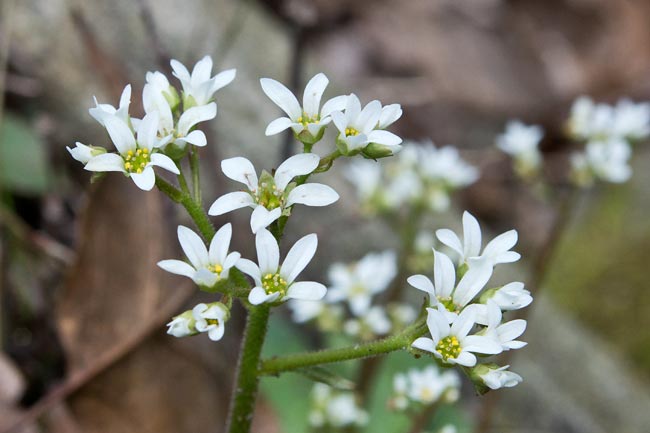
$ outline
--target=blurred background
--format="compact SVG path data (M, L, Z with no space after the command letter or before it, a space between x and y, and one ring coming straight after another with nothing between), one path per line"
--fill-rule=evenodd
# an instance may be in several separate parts
M173 339L163 332L168 318L204 299L187 282L160 271L155 262L180 255L174 227L185 219L161 194L142 192L118 174L91 185L89 176L64 148L75 143L108 144L104 131L87 113L94 99L116 105L125 83L135 86L131 113L139 118L143 111L137 104L147 70L169 71L170 57L191 65L208 53L218 70L237 67L237 79L218 94L219 114L206 130L209 145L202 153L205 204L233 187L218 170L220 159L240 155L267 169L292 149L281 136L264 137L264 127L279 113L261 90L257 79L270 76L299 90L318 71L330 77L329 95L355 92L363 99L402 104L404 115L393 128L401 137L458 145L466 158L481 167L482 179L455 198L453 213L431 216L432 225L456 227L461 210L468 209L493 233L514 227L520 232L518 277L525 281L539 273L540 254L548 265L532 281L535 298L525 339L530 345L508 360L525 379L518 387L477 398L468 384L458 412L443 414L468 431L490 432L645 433L650 427L650 290L645 266L650 249L650 150L637 146L631 182L587 190L562 211L515 180L507 160L494 149L494 140L509 118L542 125L546 133L543 144L549 178L565 167L569 144L562 131L573 99L582 94L610 103L625 95L639 102L650 98L650 2L615 0L461 0L359 1L331 0L214 1L130 0L1 0L0 17L0 143L0 433L21 422L16 432L181 432L216 431L224 423L244 314L233 314L224 340L215 345L206 338ZM329 182L343 196L335 211L299 210L287 233L290 242L309 232L317 232L321 245L307 276L322 279L330 262L359 259L366 251L394 246L396 240L382 222L360 218L352 187L335 171ZM291 374L264 380L254 426L255 432L306 432L308 380ZM367 432L404 432L409 420L383 410L391 371L414 361L400 354L391 358L373 396ZM275 314L265 354L275 354L313 347L319 340L308 330L291 325L285 308ZM254 257L245 211L234 215L236 249L245 256Z

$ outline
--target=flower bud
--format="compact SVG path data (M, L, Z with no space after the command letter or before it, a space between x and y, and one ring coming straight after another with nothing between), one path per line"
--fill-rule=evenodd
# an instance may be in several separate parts
M196 322L193 315L191 310L189 310L179 315L174 317L172 321L167 324L168 328L167 333L174 336L179 338L182 337L196 335L199 331L195 328Z

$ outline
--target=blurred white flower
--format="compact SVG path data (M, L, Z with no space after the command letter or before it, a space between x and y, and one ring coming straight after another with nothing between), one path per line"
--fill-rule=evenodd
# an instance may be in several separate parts
M268 78L262 78L260 82L264 93L289 116L281 117L273 121L267 126L265 134L268 136L273 135L290 128L303 143L313 144L321 139L326 126L332 121L330 114L334 111L339 111L345 108L347 96L338 96L329 100L320 108L321 99L329 81L323 73L319 73L308 82L303 93L303 106L301 107L298 101L291 91L279 82Z
M202 303L195 306L192 311L195 321L196 331L208 333L208 337L213 341L218 341L223 337L225 329L225 323L228 319L229 315L229 311L225 305L219 302L215 302L210 304L206 304Z
M232 235L232 228L230 222L219 229L213 237L208 250L200 236L188 228L181 225L177 230L178 239L185 254L190 264L180 260L165 260L158 262L158 266L171 273L191 278L197 285L211 287L221 280L228 278L230 270L240 258L240 253L236 252L228 253Z
M589 98L584 96L577 99L573 104L568 124L569 134L576 139L586 141L629 140L635 141L647 138L650 133L650 103L635 103L628 99L622 99L614 106L601 103L596 104Z
M350 392L345 392L337 391L324 384L318 383L313 386L311 394L312 407L309 414L309 422L312 427L323 427L328 426L336 428L340 428L355 425L362 426L368 423L368 414L358 406L354 394Z
M499 149L513 157L517 173L525 177L530 175L537 171L541 163L541 154L539 150L539 144L543 135L543 131L541 127L536 125L528 126L518 121L511 121L507 123L505 132L497 137L496 144Z
M501 345L492 338L479 335L468 335L475 324L476 314L474 308L465 308L450 325L445 312L432 308L427 308L427 326L432 338L420 337L411 344L414 348L429 352L446 364L457 364L468 367L476 365L477 359L474 353L485 354L497 354L502 352Z
M433 364L423 369L412 369L405 373L399 373L394 377L393 386L394 396L392 400L393 404L399 409L405 409L409 402L416 402L427 406L436 402L441 399L445 399L449 403L447 396L457 397L460 386L460 379L456 371L452 370L447 370L443 372Z
M370 308L361 316L357 318L353 318L345 322L343 329L345 333L351 336L358 337L364 340L369 340L388 334L391 330L391 323L383 307L378 305Z
M315 254L317 246L317 237L315 233L303 237L295 243L286 256L281 267L279 261L279 246L274 236L267 229L261 229L256 235L256 245L258 264L246 259L241 259L237 262L236 267L251 277L255 281L255 286L249 293L248 300L251 304L256 305L269 302L280 302L290 299L295 299L316 301L322 299L325 295L327 290L325 286L316 282L307 281L295 282L296 278L309 263Z
M498 264L515 262L521 258L520 254L509 250L516 244L518 239L518 235L516 230L510 230L496 237L487 244L481 253L482 239L480 225L474 216L465 210L462 217L463 229L463 242L456 233L448 229L441 229L436 231L436 235L438 240L459 254L459 264L467 263L470 267L474 264L478 264L484 261L494 266Z
M167 144L170 138L158 139L157 133L159 118L157 111L147 114L138 125L136 141L136 136L129 126L118 113L110 114L104 111L98 115L101 119L118 153L105 153L94 156L87 162L84 168L89 171L100 172L107 172L112 171L121 172L132 179L140 189L148 191L152 189L155 183L155 174L152 166L159 166L175 174L180 173L176 165L168 156L157 152L159 148Z
M236 69L225 70L211 78L211 74L213 63L210 56L204 56L194 67L191 74L183 64L176 60L171 60L171 65L174 75L180 80L183 90L183 108L187 111L190 107L206 105L212 100L215 92L229 84L233 81L236 75Z
M291 182L294 177L312 173L318 166L320 159L318 155L311 153L305 153L291 156L278 167L273 176L264 171L259 179L253 165L248 159L241 157L230 158L222 161L221 166L223 173L231 179L244 184L248 190L228 193L220 197L213 203L208 211L209 215L221 215L240 208L247 207L253 208L250 223L253 233L257 233L261 229L266 227L283 215L288 215L292 206L296 204L303 204L309 206L326 206L338 200L339 196L331 187L317 183L306 183L297 186Z
M574 180L580 185L590 185L596 179L608 182L617 183L622 183L627 181L632 175L632 170L628 163L631 156L631 147L627 142L620 140L609 140L607 141L593 141L586 144L585 153L573 153L571 160Z
M353 314L357 316L362 316L368 311L373 296L387 289L397 272L396 254L389 250L381 253L369 253L357 262L351 265L345 265L341 263L336 263L331 266L328 272L329 279L331 284L328 292L327 301L332 302L347 301Z
M481 365L476 367L476 374L488 388L494 390L502 388L507 388L515 386L523 381L522 377L514 372L508 371L509 365L507 365L502 367Z

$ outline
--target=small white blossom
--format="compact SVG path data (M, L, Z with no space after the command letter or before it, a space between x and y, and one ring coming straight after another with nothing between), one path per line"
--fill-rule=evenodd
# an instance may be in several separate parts
M279 246L274 236L265 228L256 233L256 245L258 264L246 259L240 259L235 266L255 280L255 287L250 291L248 299L251 304L256 305L268 302L280 302L290 299L308 300L315 301L322 299L325 295L327 290L325 286L316 282L307 281L295 282L296 278L309 263L315 254L317 246L317 234L310 234L298 240L290 250L281 266L279 262Z
M647 138L650 134L650 103L635 103L628 99L622 99L616 104L612 129L614 137L619 137L634 141Z
M456 270L450 258L444 254L434 250L434 283L428 277L419 274L411 276L407 279L408 283L417 289L429 293L430 306L442 308L450 324L457 319L459 313L482 291L492 274L492 267L487 263L481 263L468 269L456 286Z
M159 148L167 144L168 138L158 140L157 135L159 117L157 112L148 113L138 125L137 137L126 122L117 114L109 114L105 112L99 115L118 153L105 153L94 156L88 161L84 168L89 171L100 172L119 171L132 179L140 189L148 191L152 189L155 183L155 174L152 166L159 166L175 174L180 173L175 163L168 156L157 152Z
M351 319L345 322L344 327L344 332L351 336L358 337L364 340L370 340L378 336L382 336L388 334L391 330L392 325L383 307L379 306L373 306L366 311L361 317Z
M335 428L339 428L356 425L361 426L367 424L368 420L368 414L358 406L354 394L347 392L338 392L326 385L319 383L315 384L311 394L312 406L309 415L309 422L311 426L316 427L330 426Z
M650 133L650 103L641 103L637 104L628 99L622 99L614 106L603 104L595 104L590 98L580 97L573 104L568 124L569 133L576 139L587 141L628 140L636 141L647 138Z
M432 338L421 337L412 342L412 347L429 352L446 364L457 364L468 367L472 367L476 364L477 359L474 353L485 354L497 354L502 352L501 345L496 341L489 337L478 335L468 335L475 325L476 313L473 308L465 308L450 325L447 316L444 312L428 307L427 326Z
M533 299L529 291L524 289L524 284L520 282L511 282L497 289L490 298L497 304L502 311L509 311L521 309L529 305Z
M193 106L202 106L208 104L213 98L214 93L232 82L236 75L236 69L230 69L211 77L213 63L210 56L204 56L194 67L191 74L183 64L176 60L170 61L174 76L178 78L183 88L183 106L186 111Z
M231 179L246 185L248 191L243 191L228 193L220 197L213 203L208 211L209 215L221 215L234 210L245 207L253 207L250 223L253 234L266 227L283 215L288 215L292 206L296 204L303 204L309 206L326 206L338 200L339 196L331 187L317 183L307 183L297 186L291 182L294 177L312 173L318 166L320 159L315 153L304 153L290 157L279 166L273 176L264 171L259 180L254 167L248 159L241 157L230 158L222 161L221 168L225 175Z
M105 126L104 121L106 114L115 116L122 120L125 124L129 125L130 123L129 109L132 89L130 84L125 86L121 94L118 109L109 104L100 104L94 96L94 101L97 107L89 108L89 114L103 126Z
M303 93L303 103L302 108L292 92L278 81L264 77L260 81L264 93L289 116L281 117L273 121L267 126L265 134L268 136L277 134L282 131L291 128L298 138L305 143L312 144L320 140L326 127L332 120L331 115L332 111L339 111L345 108L347 96L338 96L329 100L320 108L321 99L329 81L323 73L319 73L308 82Z
M344 112L334 110L331 114L333 120L340 133L337 139L337 144L342 153L347 155L357 153L371 144L376 144L378 153L383 150L386 154L368 155L372 157L379 157L397 153L401 148L402 139L391 132L379 128L382 115L382 104L377 100L371 101L362 109L360 101L354 93L348 96ZM386 111L384 123L389 122L395 115L391 113L396 111L394 105Z
M508 365L499 368L488 366L477 366L476 371L477 376L480 378L487 387L493 390L504 388L514 387L515 386L523 381L522 377L518 374L507 370L510 366Z
M339 302L344 300L348 302L352 313L356 316L362 316L368 311L373 296L387 289L397 272L396 254L392 251L385 251L381 253L369 253L356 263L348 266L341 263L335 263L329 269L328 274L331 285L327 297L328 302Z
M463 227L463 242L456 233L448 229L441 229L436 231L436 235L439 241L458 253L460 264L467 263L471 268L472 263L478 263L485 261L493 266L498 264L515 262L521 258L520 254L510 250L516 243L518 239L518 235L516 230L511 230L496 237L487 244L481 253L482 239L480 225L474 216L465 210L462 217Z
M240 258L240 253L236 252L228 253L232 235L232 228L230 222L219 229L212 239L208 250L200 236L187 227L179 226L177 230L178 238L182 248L190 263L178 260L165 260L158 262L158 266L171 273L188 277L201 286L212 287L220 280L228 278L230 270Z
M620 140L610 140L606 141L592 141L586 144L585 153L577 153L573 154L571 160L573 172L573 176L580 185L588 185L592 183L594 179L599 179L603 181L615 183L622 183L627 181L632 175L632 170L629 164L629 160L631 156L631 147L627 142Z
M210 304L206 304L202 303L195 306L192 311L195 321L196 331L208 333L208 337L213 341L218 341L223 337L225 329L225 323L229 317L229 312L225 305L219 302L215 302Z
M528 126L518 121L511 121L507 123L505 132L497 137L496 144L499 149L513 157L515 162L515 168L520 175L526 176L538 170L541 163L541 154L539 150L539 144L543 135L543 131L541 127L534 125Z
M449 402L448 396L457 397L460 384L460 379L457 373L453 370L449 370L442 372L435 366L431 365L421 370L412 369L405 373L400 373L395 376L393 382L393 390L395 395L392 400L393 404L399 409L405 409L408 405L408 401L419 403L428 406L443 398Z
M66 147L66 148L73 158L83 164L86 164L95 156L106 153L106 149L101 147L93 146L88 146L83 144L77 141L74 148Z
M526 328L527 324L526 320L520 319L516 319L505 323L501 323L502 319L502 314L501 310L496 302L491 299L487 301L487 327L480 334L491 338L500 343L503 351L507 351L513 349L518 349L524 347L527 343L515 339L522 335Z

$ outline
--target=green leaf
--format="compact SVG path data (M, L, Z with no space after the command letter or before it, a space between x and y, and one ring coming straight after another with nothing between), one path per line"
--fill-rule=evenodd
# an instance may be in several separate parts
M321 366L312 366L296 370L296 373L302 374L304 376L313 381L323 383L339 390L353 390L355 387L355 383Z
M6 113L0 126L0 185L4 190L30 195L41 195L49 189L50 179L50 173L48 168L45 143L33 130L28 123L17 117Z

